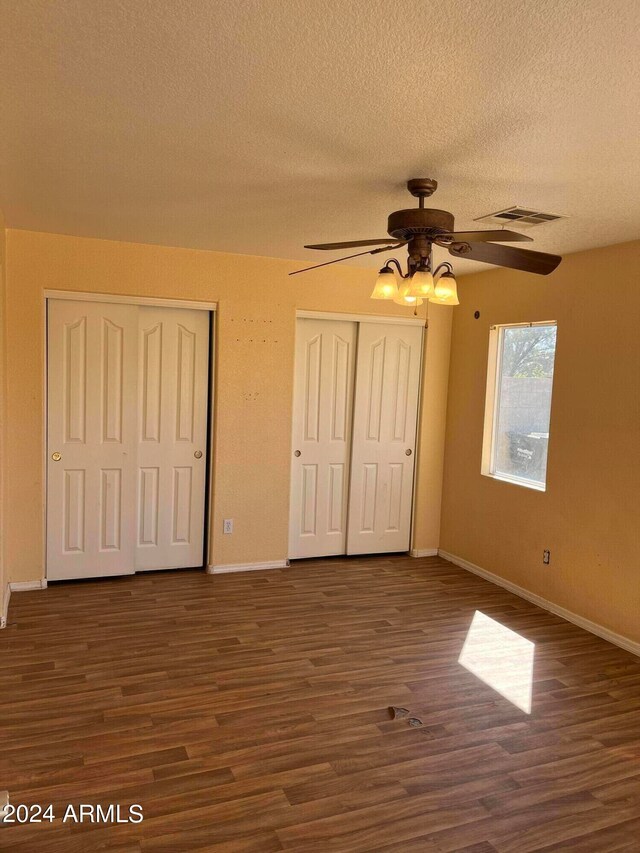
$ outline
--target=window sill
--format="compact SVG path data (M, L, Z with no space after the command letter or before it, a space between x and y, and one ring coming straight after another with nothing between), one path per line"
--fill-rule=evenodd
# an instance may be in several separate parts
M535 481L527 480L522 478L510 477L507 475L485 472L481 472L483 476L488 477L492 479L540 492L546 492L546 484L542 484Z

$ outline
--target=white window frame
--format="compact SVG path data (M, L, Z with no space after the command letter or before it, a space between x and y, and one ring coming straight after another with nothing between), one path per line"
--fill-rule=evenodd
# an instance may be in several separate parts
M490 327L484 421L482 451L481 474L496 480L542 492L546 492L546 475L544 484L522 477L517 477L495 472L495 455L499 400L498 387L501 370L502 352L502 344L505 329L518 328L528 328L538 326L557 326L557 321L539 321L535 322L501 324Z

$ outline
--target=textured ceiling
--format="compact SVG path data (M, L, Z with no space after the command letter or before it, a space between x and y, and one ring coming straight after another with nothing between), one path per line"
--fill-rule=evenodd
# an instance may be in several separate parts
M403 188L407 177L436 177L441 187L429 204L453 211L459 228L472 227L474 218L516 203L567 215L571 218L530 230L534 248L563 253L640 237L640 4L635 0L456 0L434 4L421 0L180 0L0 0L0 204L11 227L318 261L334 256L303 250L302 243L386 236L387 213L416 203ZM460 273L472 267L456 261Z

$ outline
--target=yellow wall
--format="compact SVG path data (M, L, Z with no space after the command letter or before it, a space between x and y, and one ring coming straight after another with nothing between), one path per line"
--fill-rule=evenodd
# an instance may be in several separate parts
M5 531L3 520L4 500L4 487L5 483L3 454L4 446L5 418L6 379L5 360L6 356L5 341L5 282L6 260L6 234L4 218L0 210L0 625L4 613L5 587L4 553Z
M216 387L213 524L214 541L209 563L230 564L284 559L287 555L291 417L296 308L328 311L409 316L408 309L369 300L373 271L337 266L290 278L286 273L300 265L291 261L10 230L8 236L7 329L8 359L7 490L11 497L6 509L6 555L9 580L20 581L43 578L44 565L43 490L44 392L44 290L52 289L218 301L216 337ZM419 512L413 545L418 549L438 548L441 482L451 309L431 305L426 354L425 386L417 490ZM224 536L220 534L223 517L234 517L234 534Z
M636 642L640 636L640 241L568 255L554 274L544 279L501 269L464 277L460 286L461 307L454 309L442 508L441 548ZM480 475L489 329L491 324L554 320L558 323L546 492L541 493ZM551 549L551 566L542 565L542 550Z

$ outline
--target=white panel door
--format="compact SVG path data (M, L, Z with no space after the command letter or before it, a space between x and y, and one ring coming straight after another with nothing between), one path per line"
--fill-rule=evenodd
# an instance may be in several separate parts
M345 321L301 319L297 319L295 366L289 552L291 558L313 557L344 554L346 549L346 535L353 382L357 324Z
M133 554L135 538L135 493L137 317L131 306L74 301L51 301L48 308L47 577L52 580L126 574L134 571Z
M416 433L423 330L421 326L406 326L364 322L359 329L355 392L347 554L399 552L409 550L411 523Z
M137 517L135 569L145 570L202 566L203 562L207 433L209 335L209 314L203 311L170 308L138 307L139 326L137 488Z

